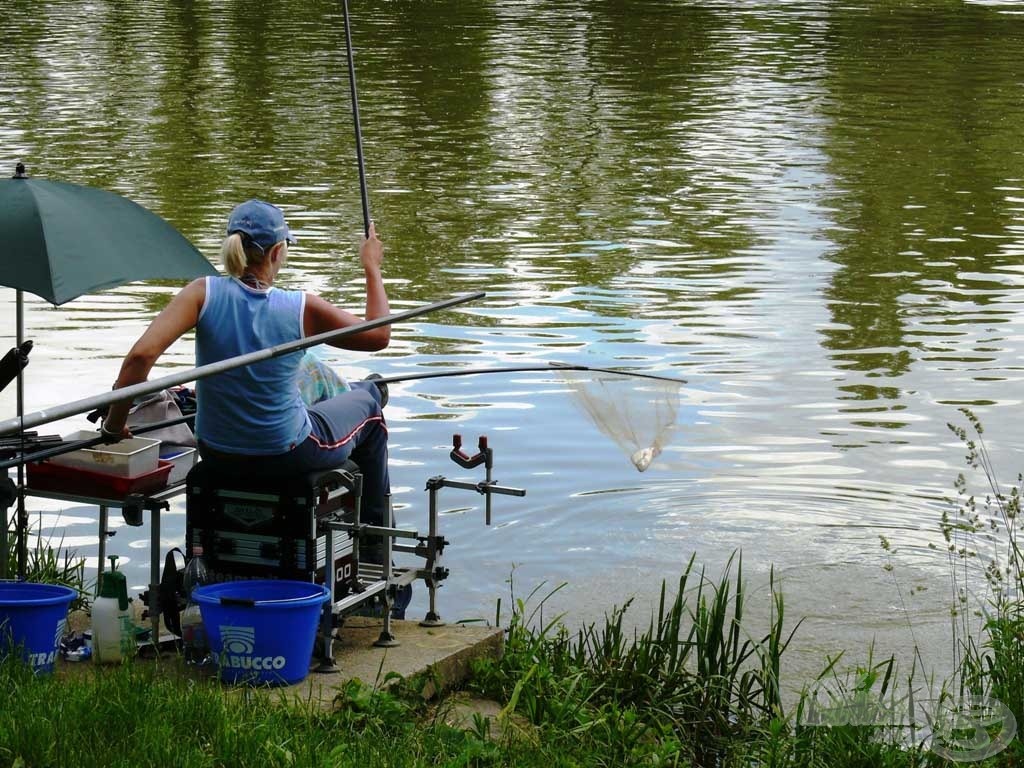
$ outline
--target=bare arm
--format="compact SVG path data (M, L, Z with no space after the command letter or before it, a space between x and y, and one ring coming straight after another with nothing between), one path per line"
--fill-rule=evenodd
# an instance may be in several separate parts
M372 320L387 316L391 312L382 277L381 268L383 257L383 247L376 235L375 226L371 223L369 237L365 239L361 247L360 256L366 279L366 298L365 319L333 305L317 295L308 293L306 297L305 313L303 318L305 335L310 336L351 326L364 320ZM345 349L363 351L376 351L386 348L390 341L390 325L377 328L330 342L332 346Z
M178 293L153 321L127 354L122 365L113 389L118 389L146 381L153 366L164 351L187 331L195 327L205 296L205 277L193 281ZM129 436L125 424L131 405L130 399L112 404L103 423L103 431L108 434L118 433L125 437Z

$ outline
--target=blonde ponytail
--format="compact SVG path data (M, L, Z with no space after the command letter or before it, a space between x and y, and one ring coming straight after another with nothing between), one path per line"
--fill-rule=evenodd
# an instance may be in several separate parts
M275 248L283 248L282 259L287 259L287 246L285 241L281 241L264 251L256 244L251 242L246 248L241 232L234 232L226 237L222 244L221 253L221 260L230 276L240 278L249 266L263 264Z
M236 232L227 236L223 242L221 250L221 260L227 271L232 277L240 277L244 272L247 265L247 259L240 233Z

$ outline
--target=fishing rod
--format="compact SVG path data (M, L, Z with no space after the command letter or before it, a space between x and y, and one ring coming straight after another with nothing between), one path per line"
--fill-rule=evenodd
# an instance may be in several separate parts
M375 378L374 381L385 383L393 383L417 380L487 374L541 371L581 371L596 372L635 378L666 382L681 385L686 384L687 380L633 371L564 363L560 362L550 362L546 364L538 364L481 368L472 368L408 374L399 374Z
M370 219L368 196L365 172L361 128L359 111L353 48L350 26L348 4L347 0L342 0L347 62L350 88L350 95L354 127L356 151L365 237L369 237Z
M454 297L376 319L363 321L354 325L266 348L149 381L143 382L16 418L0 421L0 436L30 428L111 405L116 402L132 399L247 365L277 357L313 346L380 327L397 323L429 313L485 297L485 292L475 292Z

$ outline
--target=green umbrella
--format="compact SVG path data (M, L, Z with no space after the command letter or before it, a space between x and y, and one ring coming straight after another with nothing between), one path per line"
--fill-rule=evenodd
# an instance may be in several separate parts
M14 178L0 180L0 240L4 245L0 253L0 285L16 289L17 345L22 348L24 331L22 291L30 292L58 306L87 293L135 281L156 278L183 279L219 273L187 239L164 219L126 198L101 189L62 182L28 178L23 164L18 163ZM25 537L27 526L23 494L18 492L18 573L23 576L26 562ZM0 570L6 570L7 513L4 505L0 531ZM19 419L23 413L23 384L20 365L18 369L17 409ZM18 465L18 486L24 486L23 465Z
M0 258L0 285L26 291L58 305L88 293L135 281L156 278L187 278L218 274L207 260L186 238L164 219L122 196L101 189L62 182L27 178L21 164L15 178L0 180L0 235L5 245Z

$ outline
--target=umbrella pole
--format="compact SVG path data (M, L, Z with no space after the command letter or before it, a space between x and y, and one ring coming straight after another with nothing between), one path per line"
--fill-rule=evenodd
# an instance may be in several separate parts
M25 578L27 563L27 554L26 541L28 524L24 491L24 461L17 464L17 476L16 543L17 577ZM24 341L24 294L19 288L16 292L16 343L19 348ZM17 371L16 392L16 407L19 421L23 421L24 413L24 392L23 369L19 366ZM3 517L3 546L0 555L3 559L1 572L6 576L8 569L8 553L9 523L5 507ZM21 443L18 455L24 455L24 429L20 428L19 433Z

